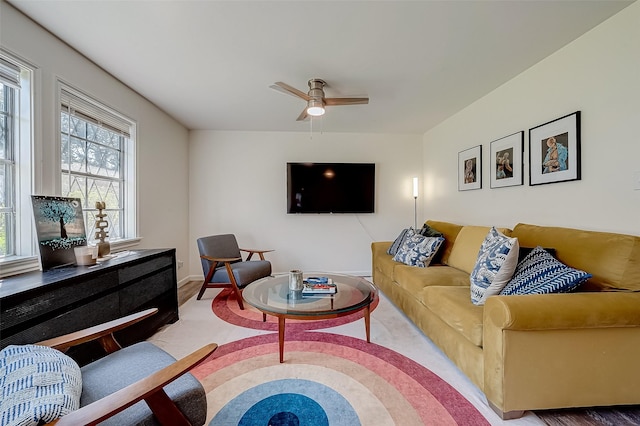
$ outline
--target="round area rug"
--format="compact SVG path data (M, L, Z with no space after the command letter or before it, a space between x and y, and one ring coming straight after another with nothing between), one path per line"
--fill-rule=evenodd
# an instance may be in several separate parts
M219 318L231 324L248 328L260 330L274 331L278 331L278 322L275 316L267 315L266 322L263 322L263 313L244 302L244 311L239 308L234 292L225 288L212 300L212 311ZM333 319L317 320L300 320L286 319L286 326L287 332L291 331L294 332L308 330L314 330L333 327L359 320L363 318L363 312L361 311L356 313ZM379 302L379 297L370 305L371 313L375 309Z
M279 363L277 334L261 335L222 345L204 362L191 371L203 384L207 395L210 426L245 425L298 426L417 425L489 425L476 408L452 387L432 372L408 358L387 348L355 338L322 332L287 333L285 342L284 363Z

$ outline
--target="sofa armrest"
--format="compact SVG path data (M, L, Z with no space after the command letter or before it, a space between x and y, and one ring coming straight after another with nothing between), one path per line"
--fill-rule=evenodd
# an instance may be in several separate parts
M636 367L640 354L640 293L622 292L579 293L512 296L496 296L488 298L484 308L483 346L484 366L483 390L491 407L506 419L527 410L593 406L598 405L622 405L637 404L638 399L632 397L640 380L640 370Z
M591 293L577 293L511 296L498 296L488 298L484 310L484 321L485 327L494 327L504 330L542 330L622 327L635 327L640 326L640 293L620 292L595 292Z
M387 251L393 242L394 241L377 241L371 243L372 256L374 256L374 257L378 254L387 254Z

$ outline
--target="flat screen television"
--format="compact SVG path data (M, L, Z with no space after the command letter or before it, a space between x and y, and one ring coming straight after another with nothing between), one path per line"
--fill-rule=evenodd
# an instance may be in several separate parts
M287 213L373 213L375 197L375 163L287 163Z

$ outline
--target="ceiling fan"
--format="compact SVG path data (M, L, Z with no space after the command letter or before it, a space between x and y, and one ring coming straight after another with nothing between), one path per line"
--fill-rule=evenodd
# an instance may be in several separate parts
M298 117L296 121L303 121L309 116L322 116L325 112L325 106L351 105L368 104L370 98L366 97L358 98L353 97L347 98L326 98L323 89L327 85L325 81L316 78L308 81L309 89L308 93L303 92L282 82L277 82L270 86L270 88L298 97L306 101L307 105Z

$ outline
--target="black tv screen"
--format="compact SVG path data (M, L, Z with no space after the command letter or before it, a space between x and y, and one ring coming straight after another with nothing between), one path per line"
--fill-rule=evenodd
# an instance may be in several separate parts
M375 163L287 163L287 213L374 213L375 186Z

